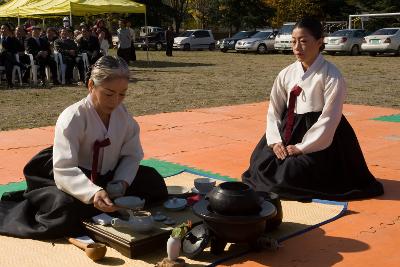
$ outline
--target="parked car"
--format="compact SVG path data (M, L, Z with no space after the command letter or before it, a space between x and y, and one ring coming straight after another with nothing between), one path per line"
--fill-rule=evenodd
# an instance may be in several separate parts
M238 52L256 52L261 54L266 53L270 51L274 51L275 33L271 30L262 30L264 31L260 31L249 38L243 39L236 42L235 49Z
M283 24L283 25L279 30L277 35L275 39L275 43L274 46L275 50L280 51L285 54L292 52L292 45L291 40L292 36L292 32L296 23L297 22L287 22Z
M375 56L378 53L394 53L399 56L400 52L400 28L382 28L368 36L364 37L364 41L361 46L362 51L368 52L371 56Z
M215 48L215 41L212 33L211 30L208 30L196 29L194 30L189 30L185 31L179 35L180 36L174 38L174 42L173 47L175 49L187 50L186 51L193 49L205 49L214 50Z
M136 48L145 50L149 49L153 49L159 51L164 50L166 46L165 32L163 30L162 32L158 31L159 32L153 32L151 33L147 36L140 36L137 41L134 44Z
M331 55L333 55L338 52L342 52L347 53L352 56L359 55L361 50L361 45L363 41L366 34L366 31L362 29L347 29L343 30L339 30L330 34L329 36L324 38L325 47L324 51Z
M220 51L225 52L226 52L229 50L235 50L235 46L238 40L248 38L257 33L259 31L239 31L231 37L222 39L219 43L219 47Z
M164 32L164 29L160 27L154 26L147 26L147 35L146 32L146 27L144 26L145 27L141 27L139 31L139 36L143 37L152 33L157 32Z

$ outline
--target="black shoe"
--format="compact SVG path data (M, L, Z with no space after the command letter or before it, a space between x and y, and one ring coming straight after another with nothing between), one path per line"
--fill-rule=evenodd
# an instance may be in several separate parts
M47 81L43 80L39 82L39 86L42 87L46 87L46 82Z
M53 81L53 85L55 86L59 86L61 84L58 80L54 80L56 81Z

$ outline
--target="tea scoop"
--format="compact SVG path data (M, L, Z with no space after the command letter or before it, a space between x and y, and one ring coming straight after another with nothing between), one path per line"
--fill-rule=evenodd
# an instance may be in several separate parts
M91 259L94 261L100 260L100 259L104 258L105 254L106 254L107 248L104 244L100 243L95 243L87 244L78 240L74 238L67 238L68 241L79 248L85 251L86 255Z

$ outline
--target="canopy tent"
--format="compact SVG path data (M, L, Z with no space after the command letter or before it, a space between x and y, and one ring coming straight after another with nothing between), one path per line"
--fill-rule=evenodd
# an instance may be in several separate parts
M146 13L146 5L127 0L41 0L39 1L31 1L27 4L18 8L17 16L22 17L40 16L45 17L65 15L69 15L80 16L101 14L108 13Z
M35 0L14 0L9 2L8 2L0 6L0 17L18 17L18 8L25 5L35 2Z

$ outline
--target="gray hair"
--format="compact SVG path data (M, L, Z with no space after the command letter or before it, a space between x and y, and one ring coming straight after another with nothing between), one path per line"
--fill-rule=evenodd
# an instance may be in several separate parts
M112 80L118 78L124 78L129 80L129 69L127 64L124 59L117 56L103 56L99 59L98 59L88 72L86 76L86 85L88 84L89 80L93 81L95 85L99 85L106 81Z

